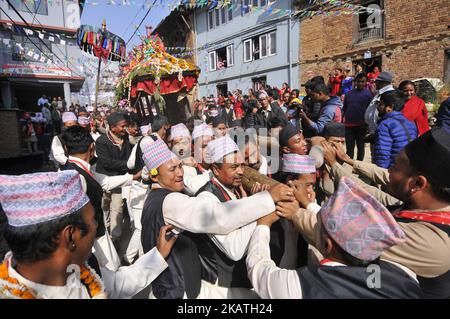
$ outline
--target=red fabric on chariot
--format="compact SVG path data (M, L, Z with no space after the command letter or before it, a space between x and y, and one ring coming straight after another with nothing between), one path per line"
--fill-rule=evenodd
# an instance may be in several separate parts
M183 76L181 83L176 76L165 79L161 79L159 85L160 94L164 95L167 94L176 93L180 91L185 87L187 92L188 92L194 87L197 82L197 78L191 75ZM150 95L154 93L157 87L157 84L155 84L154 80L146 80L138 82L131 87L131 98L135 98L138 94L138 91L143 91Z

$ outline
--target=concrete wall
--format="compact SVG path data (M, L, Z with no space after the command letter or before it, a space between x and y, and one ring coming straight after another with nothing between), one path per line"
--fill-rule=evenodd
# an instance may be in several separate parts
M289 28L289 19L287 10L291 9L291 0L279 0L273 4L271 13L266 10L258 10L242 15L240 1L236 1L232 20L209 31L207 21L208 10L195 10L196 20L197 47L202 49L198 50L197 55L198 64L202 71L199 78L199 97L209 94L216 94L216 84L227 82L229 90L240 89L245 91L252 86L251 77L266 76L268 85L281 87L283 82L289 82L289 41L290 43L290 61L292 66L291 83L292 87L299 87L298 76L299 72L297 64L298 60L299 35L299 23L292 18L290 31ZM277 53L272 56L250 62L244 62L244 40L272 31L276 31L277 45ZM234 44L234 65L221 70L209 71L208 62L208 53L217 49L225 47Z
M30 4L27 4L32 13L28 12L25 6L25 11L21 11L16 5L17 2L13 2L11 1L24 19L30 24L34 24L39 25L39 23L45 26L51 26L76 30L80 24L80 11L78 1L61 1L59 2L55 1L47 2L48 14L34 14L34 8L30 8ZM0 5L13 20L19 22L23 22L21 19L9 5L6 1L2 1ZM9 18L2 12L0 12L0 19L2 20L9 21Z

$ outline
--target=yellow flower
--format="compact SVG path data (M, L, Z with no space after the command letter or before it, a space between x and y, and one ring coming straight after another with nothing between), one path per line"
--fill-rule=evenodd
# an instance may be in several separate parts
M151 175L154 176L158 175L158 170L154 168L155 169L151 169L150 172Z

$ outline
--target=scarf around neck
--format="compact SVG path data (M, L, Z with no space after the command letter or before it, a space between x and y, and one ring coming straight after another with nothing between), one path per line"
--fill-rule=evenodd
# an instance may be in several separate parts
M121 138L117 136L108 128L107 131L107 135L111 142L118 147L120 148L118 149L122 149L123 144L124 140Z

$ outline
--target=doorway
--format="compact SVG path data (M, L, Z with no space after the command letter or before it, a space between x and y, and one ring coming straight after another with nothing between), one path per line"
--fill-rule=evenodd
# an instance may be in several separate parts
M219 84L216 86L217 90L217 96L222 95L225 97L227 96L228 88L228 87L227 83L221 83L223 84Z
M353 60L353 74L357 73L356 72L356 67L357 65L361 65L363 69L363 72L366 74L372 73L375 67L378 67L380 71L383 71L382 66L382 57L380 56L377 56L367 59Z

